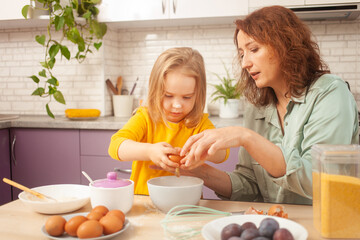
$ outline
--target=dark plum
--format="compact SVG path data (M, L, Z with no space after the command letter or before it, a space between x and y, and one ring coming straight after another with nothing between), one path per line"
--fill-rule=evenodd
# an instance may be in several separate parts
M245 229L252 228L257 229L256 225L252 222L246 222L241 225L241 228L244 232Z
M273 239L262 236L259 236L259 237L254 238L251 240L271 240Z
M231 224L229 224L222 229L221 234L221 240L228 240L230 237L235 236L239 237L241 235L242 231L241 226L239 224L233 223Z
M264 218L260 223L259 227L259 231L260 235L271 239L273 236L276 230L279 229L279 224L275 219L271 218Z
M273 236L273 240L294 240L294 238L290 231L284 228L278 228L280 229L276 230Z
M247 240L251 240L256 237L260 236L259 232L257 228L248 228L243 231L241 235L241 239Z

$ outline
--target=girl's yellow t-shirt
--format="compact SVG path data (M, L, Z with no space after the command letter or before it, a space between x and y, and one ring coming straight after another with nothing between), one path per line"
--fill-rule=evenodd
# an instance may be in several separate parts
M151 143L166 142L170 144L174 147L182 147L190 136L194 135L208 129L216 128L209 119L208 114L204 114L198 126L191 128L187 128L182 121L178 123L167 122L168 127L163 123L158 123L156 126L151 120L146 107L140 107L137 111L135 115L131 117L124 127L112 136L108 152L111 157L115 159L120 160L118 156L118 148L124 140L130 139L138 142ZM130 179L134 181L134 193L148 195L147 181L152 178L163 176L173 175L172 173L162 170L149 169L149 165L155 164L151 161L143 161L140 159L137 161L133 161L132 167L132 171ZM223 161L225 161L230 153L227 149L227 153Z

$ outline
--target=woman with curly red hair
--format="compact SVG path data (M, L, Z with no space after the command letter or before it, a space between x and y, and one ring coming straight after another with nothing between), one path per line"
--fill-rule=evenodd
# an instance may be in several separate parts
M214 190L222 199L307 204L312 204L312 166L311 149L314 144L359 144L358 125L358 113L355 100L344 81L331 73L320 57L319 49L308 27L289 9L279 6L273 6L260 9L252 13L245 18L237 20L234 40L237 50L237 57L240 67L238 85L246 99L248 104L244 113L244 127L229 127L207 130L189 138L180 154L186 156L182 161L184 173L197 176L203 179L206 186ZM240 147L239 162L233 172L224 172L208 165L198 166L197 162L202 162L220 149L225 149L232 147Z

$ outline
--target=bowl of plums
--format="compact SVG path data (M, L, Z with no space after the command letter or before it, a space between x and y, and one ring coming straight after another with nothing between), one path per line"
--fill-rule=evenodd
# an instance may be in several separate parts
M205 224L201 232L204 239L209 240L306 240L308 236L307 230L301 225L287 218L287 214L283 215L268 215L261 213L247 213L246 211L245 215L234 215L217 219Z

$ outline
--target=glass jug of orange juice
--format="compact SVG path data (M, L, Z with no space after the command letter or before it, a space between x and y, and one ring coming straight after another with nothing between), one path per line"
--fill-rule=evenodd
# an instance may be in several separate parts
M312 165L313 187L313 209L314 225L317 230L321 233L322 237L331 238L360 238L360 149L360 145L323 145L319 144L312 147Z

